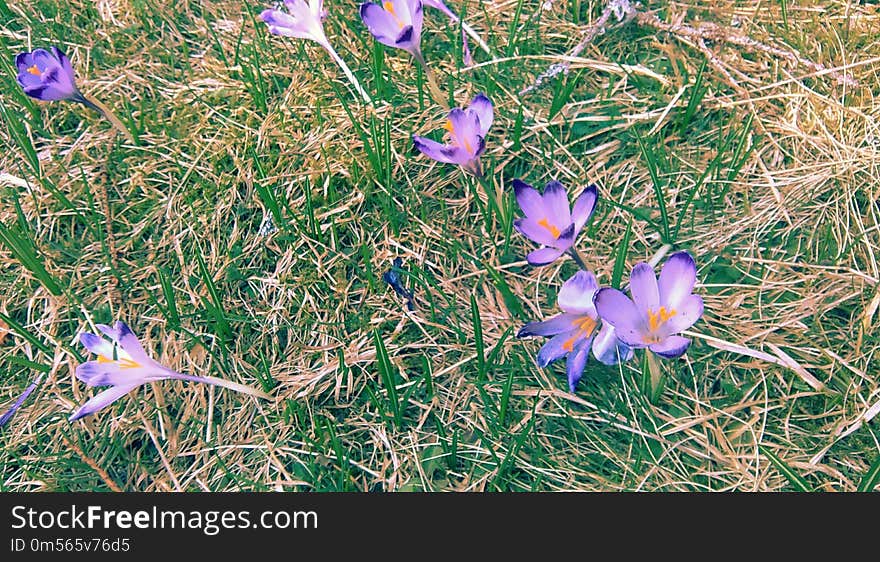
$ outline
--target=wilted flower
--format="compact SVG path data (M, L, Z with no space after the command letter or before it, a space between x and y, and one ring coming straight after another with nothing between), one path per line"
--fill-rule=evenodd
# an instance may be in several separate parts
M130 132L108 107L96 100L87 98L80 92L75 82L75 75L69 58L58 48L53 46L49 51L42 49L20 53L16 56L15 61L18 72L17 80L27 95L42 101L56 101L63 100L81 103L103 114L126 138L130 142L135 142Z
M632 350L626 345L618 340L612 326L603 324L597 335L596 330L601 321L592 300L599 287L593 272L580 270L563 284L558 294L558 305L564 312L545 321L528 323L518 332L517 337L544 336L552 338L537 353L537 364L542 368L559 359L566 357L566 367L569 389L573 393L582 375L588 359L591 347L595 357L603 363L609 365L617 363L619 359L626 361L632 357Z
M224 387L258 397L270 398L267 394L247 386L217 378L186 375L176 372L161 365L146 354L138 339L126 324L118 320L113 327L99 324L98 328L110 341L91 333L83 333L80 337L80 343L91 352L99 356L97 360L89 361L78 366L75 373L77 378L92 387L99 386L111 386L90 399L70 417L71 421L93 414L145 383L171 379L199 382Z
M677 334L691 327L703 314L703 302L700 296L692 294L696 279L696 264L688 252L679 252L670 256L660 272L659 283L650 264L642 262L633 268L630 278L631 299L617 289L603 287L595 296L595 305L601 319L616 328L618 337L627 344L635 348L647 348L656 354L668 358L680 357L687 349L691 341Z
M493 121L494 112L493 103L482 93L475 96L468 109L455 108L450 111L445 126L449 140L447 144L442 144L427 138L414 135L413 142L416 148L429 157L440 162L456 164L461 166L467 171L478 177L482 176L480 157L485 149L485 137Z
M545 246L528 254L527 260L531 265L538 266L549 264L568 251L573 252L574 243L580 231L593 214L598 197L598 191L595 185L588 186L578 198L570 210L566 189L557 181L551 181L546 184L542 195L533 187L518 179L513 179L513 185L517 202L526 216L514 221L515 228L527 238Z
M267 25L270 33L283 36L314 40L324 47L341 69L353 86L368 104L372 101L369 95L363 88L348 66L331 45L323 29L322 21L326 14L323 8L323 0L284 0L286 11L278 9L267 9L260 13L260 17Z
M420 46L423 18L422 0L382 0L381 4L367 2L360 4L360 16L372 35L381 43L391 47L403 49L409 52L419 61L423 62Z
M6 424L15 414L38 385L44 375L41 374L33 381L17 399L14 403L0 418L0 427Z

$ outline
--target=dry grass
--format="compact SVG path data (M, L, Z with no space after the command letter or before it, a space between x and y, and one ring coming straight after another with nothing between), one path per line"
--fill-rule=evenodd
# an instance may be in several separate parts
M852 74L859 86L847 86L760 53L710 44L724 69L708 64L701 81L706 91L688 123L683 118L706 54L673 37L631 25L610 29L571 63L580 80L557 114L549 116L553 88L520 101L515 93L578 40L580 30L603 6L585 1L578 24L565 2L541 12L541 2L499 2L469 8L469 20L494 45L496 61L475 50L476 67L457 70L452 52L457 34L437 12L428 11L428 62L454 79L456 103L488 89L499 112L489 140L490 183L510 201L509 180L518 176L537 184L554 177L573 188L597 182L604 203L579 247L606 283L628 224L633 223L628 266L651 256L662 244L656 229L621 205L660 219L648 163L639 150L634 131L657 153L670 218L684 217L674 244L697 255L706 310L687 358L666 364L667 388L655 403L644 396L638 361L619 370L590 365L576 397L567 393L560 367L542 372L532 362L537 343L502 337L524 321L553 314L556 289L574 270L571 262L530 269L522 260L528 244L482 215L461 174L412 153L409 136L437 130L443 113L427 98L419 105L414 67L400 53L384 53L384 77L394 85L374 116L362 112L319 47L267 36L242 2L80 1L54 16L59 2L10 2L8 22L0 30L9 52L60 42L73 57L82 88L136 124L138 146L122 145L112 129L82 108L53 104L30 113L7 75L2 104L11 115L22 118L39 159L39 171L76 205L67 209L28 166L24 149L7 127L3 132L1 222L27 226L47 270L67 291L53 296L4 246L0 246L0 312L18 321L44 350L14 330L0 333L0 399L10 403L38 372L28 360L48 372L41 387L1 434L2 490L339 490L780 490L798 486L766 454L768 449L814 490L854 490L880 454L876 423L866 419L880 401L877 372L878 236L880 14L874 6L824 1L801 7L764 2L662 3L661 20L713 21ZM258 385L261 372L275 380L274 403L177 382L153 383L91 419L71 424L66 417L92 393L74 378L76 338L90 323L125 318L156 356L172 368ZM327 34L375 92L370 50L357 16L330 2ZM379 177L341 99L347 100L360 127L390 125L390 181ZM383 339L407 403L402 424L389 420L372 331ZM396 255L414 272L417 308L410 313L380 279ZM469 298L476 298L486 351L501 345L485 382L480 380ZM287 223L267 238L256 234L269 208L258 187L273 191ZM211 315L213 300L195 254L200 253L221 296L224 320ZM169 277L179 321L170 309L160 276ZM505 417L498 412L510 376L511 394ZM508 288L523 311L503 295Z

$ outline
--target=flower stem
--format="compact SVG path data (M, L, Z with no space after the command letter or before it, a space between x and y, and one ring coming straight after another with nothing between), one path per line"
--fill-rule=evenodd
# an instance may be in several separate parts
M642 390L648 395L649 400L652 404L656 404L659 400L665 385L665 378L662 367L654 353L646 349L645 352L645 357L647 365L647 380L644 381L646 387Z
M87 98L83 95L79 94L77 101L102 114L126 139L131 144L135 144L134 139L130 132L117 116L105 105L96 99Z
M651 258L648 262L652 268L656 266L666 255L672 248L672 245L667 243L658 250Z
M445 96L439 86L432 70L428 66L421 52L417 51L412 54L421 66L425 74L431 95L434 99L443 109L447 111L450 109Z
M363 98L366 103L371 104L374 102L369 95L364 89L353 73L343 59L338 54L329 43L323 45L333 59L339 66L350 82L356 90Z
M568 251L568 253L578 265L581 269L585 271L589 271L589 267L587 265L585 261L576 248L573 245Z
M266 393L248 386L212 376L199 376L187 375L180 373L174 373L173 378L180 380L184 380L203 383L221 387L253 396L266 399L272 399L272 397Z

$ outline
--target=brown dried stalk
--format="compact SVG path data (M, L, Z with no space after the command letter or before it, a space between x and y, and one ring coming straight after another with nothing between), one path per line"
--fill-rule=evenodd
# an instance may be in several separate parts
M704 22L695 27L684 23L670 24L659 19L655 14L640 10L641 6L626 0L609 0L599 18L585 30L582 39L567 55L567 59L575 58L598 36L605 33L611 14L614 13L618 21L625 24L631 21L672 35L676 38L690 45L695 45L737 90L741 89L711 49L706 45L707 41L736 45L744 48L748 51L765 53L811 69L819 75L828 74L836 79L840 83L855 87L859 84L854 78L806 58L793 50L766 44L711 22ZM522 97L543 87L551 80L560 74L567 73L571 64L570 59L552 65L537 77L531 85L520 91Z

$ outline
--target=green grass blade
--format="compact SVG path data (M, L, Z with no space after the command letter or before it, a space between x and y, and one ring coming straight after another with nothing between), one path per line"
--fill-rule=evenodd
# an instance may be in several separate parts
M857 491L862 492L872 492L880 483L880 455L878 455L871 466L863 477L858 486Z
M618 248L612 275L611 286L619 289L626 265L626 260L632 233L632 220L630 220L627 225L624 237Z
M796 472L765 446L759 445L760 452L769 458L772 463L798 491L805 492L810 492L811 488L804 478Z
M197 260L201 277L207 288L210 296L210 302L203 299L203 303L214 320L217 331L217 335L223 340L231 340L232 332L224 311L221 298L203 258L201 248L197 246L195 253Z
M390 361L385 345L379 332L374 329L373 336L380 379L386 391L389 405L390 405L395 422L399 427L402 422L401 411L396 384L396 371Z
M667 243L671 242L669 220L666 205L666 199L664 186L660 179L659 164L655 153L648 146L635 126L632 129L636 137L641 154L645 161L650 175L661 218L661 222L663 242Z
M479 310L475 297L472 293L470 298L472 322L474 333L474 339L476 354L476 358L479 376L478 379L481 382L485 380L486 372L485 349Z
M7 227L0 221L0 240L20 263L33 274L48 291L55 296L61 296L64 292L61 286L47 270L39 257L37 249L29 238L19 233L14 229Z

